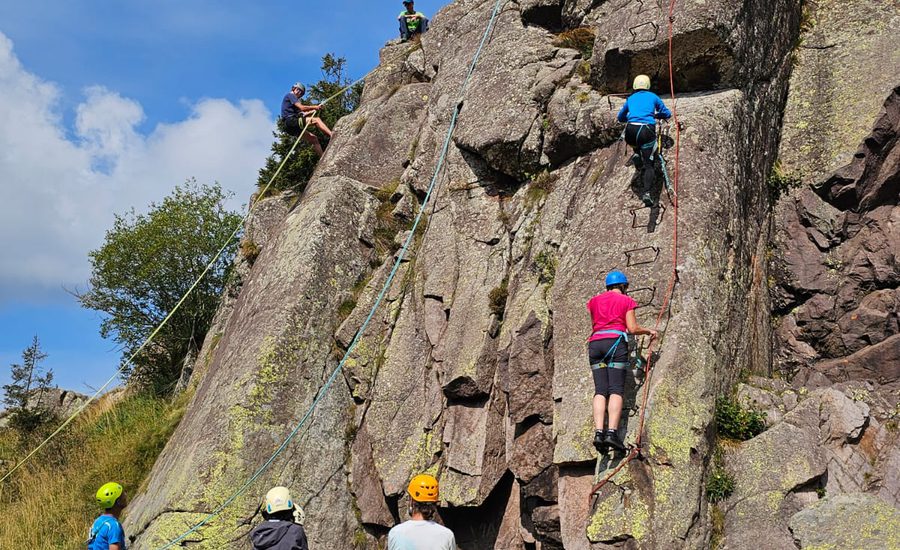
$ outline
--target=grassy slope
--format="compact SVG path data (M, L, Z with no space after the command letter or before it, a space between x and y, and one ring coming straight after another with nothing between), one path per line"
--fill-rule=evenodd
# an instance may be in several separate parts
M106 398L95 404L59 437L44 449L0 488L0 548L22 548L83 549L89 526L98 513L93 496L98 487L107 481L116 481L123 484L128 494L135 494L181 418L190 396L185 394L173 401L138 395L129 396L115 402ZM24 455L23 447L31 449L35 443L21 441L11 431L0 431L0 460L7 460Z

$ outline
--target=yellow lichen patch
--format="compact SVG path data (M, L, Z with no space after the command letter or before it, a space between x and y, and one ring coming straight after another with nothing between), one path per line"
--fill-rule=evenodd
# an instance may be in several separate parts
M624 536L629 536L639 541L645 540L650 530L650 510L646 503L639 498L632 498L627 504L619 500L618 495L613 495L599 503L592 516L587 529L588 539L593 542L597 542L615 539Z

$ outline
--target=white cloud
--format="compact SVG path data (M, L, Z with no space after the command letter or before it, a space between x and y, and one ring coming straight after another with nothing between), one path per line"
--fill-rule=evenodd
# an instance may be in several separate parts
M121 213L133 206L140 210L169 193L174 186L193 176L200 182L216 181L235 193L234 208L246 201L254 187L257 173L271 145L272 115L260 100L246 100L235 103L221 99L203 99L192 105L189 117L177 123L157 125L146 137L135 129L145 118L141 105L99 85L83 90L84 101L75 108L73 130L68 134L57 102L65 91L27 71L14 55L12 42L0 32L0 231L4 236L0 264L0 305L12 298L29 300L57 294L61 287L83 286L89 274L87 252L101 243L115 213Z

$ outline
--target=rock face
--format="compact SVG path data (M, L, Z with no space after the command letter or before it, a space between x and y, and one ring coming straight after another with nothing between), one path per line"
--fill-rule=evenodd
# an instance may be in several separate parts
M772 214L766 180L775 161L802 10L795 0L739 0L680 3L674 19L675 68L681 136L678 170L678 255L674 256L675 198L660 189L660 207L642 209L615 117L627 81L639 70L653 75L661 91L667 81L667 9L647 1L530 0L505 4L464 97L457 97L494 1L460 0L439 11L419 44L390 44L382 51L382 66L367 82L360 109L338 122L332 142L302 198L268 198L250 236L261 249L257 259L242 261L242 285L232 288L198 357L193 401L128 514L126 530L135 537L133 548L157 548L205 517L255 474L320 394L318 406L294 441L229 506L184 541L195 548L243 548L258 516L260 496L273 484L288 485L305 510L311 548L382 548L387 530L406 516L405 486L412 475L425 470L441 478L441 515L463 549L706 548L716 527L703 494L713 441L714 403L743 372L768 373L772 361L768 250ZM827 475L850 487L861 482L853 470L866 437L883 463L881 487L895 487L899 461L888 427L842 389L813 392L751 387L761 406L779 408L770 430L728 458L749 476L771 448L792 463L781 478L755 485L739 479L744 509L759 521L744 524L725 517L726 541L748 541L777 518L777 545L794 545L786 518L810 504L809 487ZM611 268L630 275L640 323L664 328L661 354L648 381L628 379L625 441L635 443L642 412L645 419L641 457L627 464L591 503L596 453L592 448L591 382L583 344L591 326L585 306ZM845 292L816 269L801 270L802 283L779 287L778 304L822 294L807 310L827 319L837 295L845 296L868 330L840 330L845 337L805 334L806 320L783 318L812 374L829 375L826 359L850 361L853 353L893 353L868 344L879 334L890 343L892 309L900 298L871 282L893 279L881 245L844 260L854 267L855 286ZM883 141L865 142L872 154L806 199L815 211L815 236L830 246L896 231L897 221L879 210L896 183L880 155L894 147L889 114ZM433 174L454 107L462 101L462 112L423 228L330 392L318 393L370 313ZM556 33L590 26L593 48L565 48ZM865 201L873 221L846 227L845 201ZM806 442L797 457L789 451L795 442ZM666 150L670 170L675 168L674 149ZM821 355L826 344L844 354ZM603 461L601 475L616 466Z

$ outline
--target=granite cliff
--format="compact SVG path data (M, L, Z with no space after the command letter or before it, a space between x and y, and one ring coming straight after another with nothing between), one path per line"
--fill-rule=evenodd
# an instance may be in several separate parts
M388 529L405 515L405 484L413 473L427 470L441 478L442 516L463 549L744 548L849 547L825 526L851 508L864 510L854 531L893 548L900 535L897 424L898 346L900 116L897 8L824 1L805 7L797 0L679 1L672 22L672 61L680 123L677 257L673 197L662 191L658 208L641 208L615 116L632 75L647 72L664 94L669 80L668 6L646 0L522 0L505 2L465 97L436 194L408 257L346 366L298 437L250 489L182 544L199 548L245 548L247 534L259 517L259 498L271 484L289 485L304 505L311 548L378 548ZM460 86L495 2L458 0L436 14L419 47L387 44L379 70L367 80L360 108L337 125L334 138L305 191L260 200L245 234L261 251L257 258L237 258L239 281L229 289L193 370L194 399L142 491L131 504L126 527L138 549L155 548L189 528L229 497L265 461L307 410L371 309L431 178ZM584 305L613 267L631 276L641 323L653 324L660 310L664 338L650 379L628 384L628 443L635 442L642 391L649 393L641 452L590 500L595 477L589 405L592 391L583 347L590 325ZM737 484L732 498L713 506L704 496L716 446L715 401L736 388L738 398L767 412L768 431L728 451L724 459ZM780 174L801 173L804 185L776 202L771 186L777 158ZM882 55L881 72L870 78L872 55ZM667 304L673 264L678 275Z

